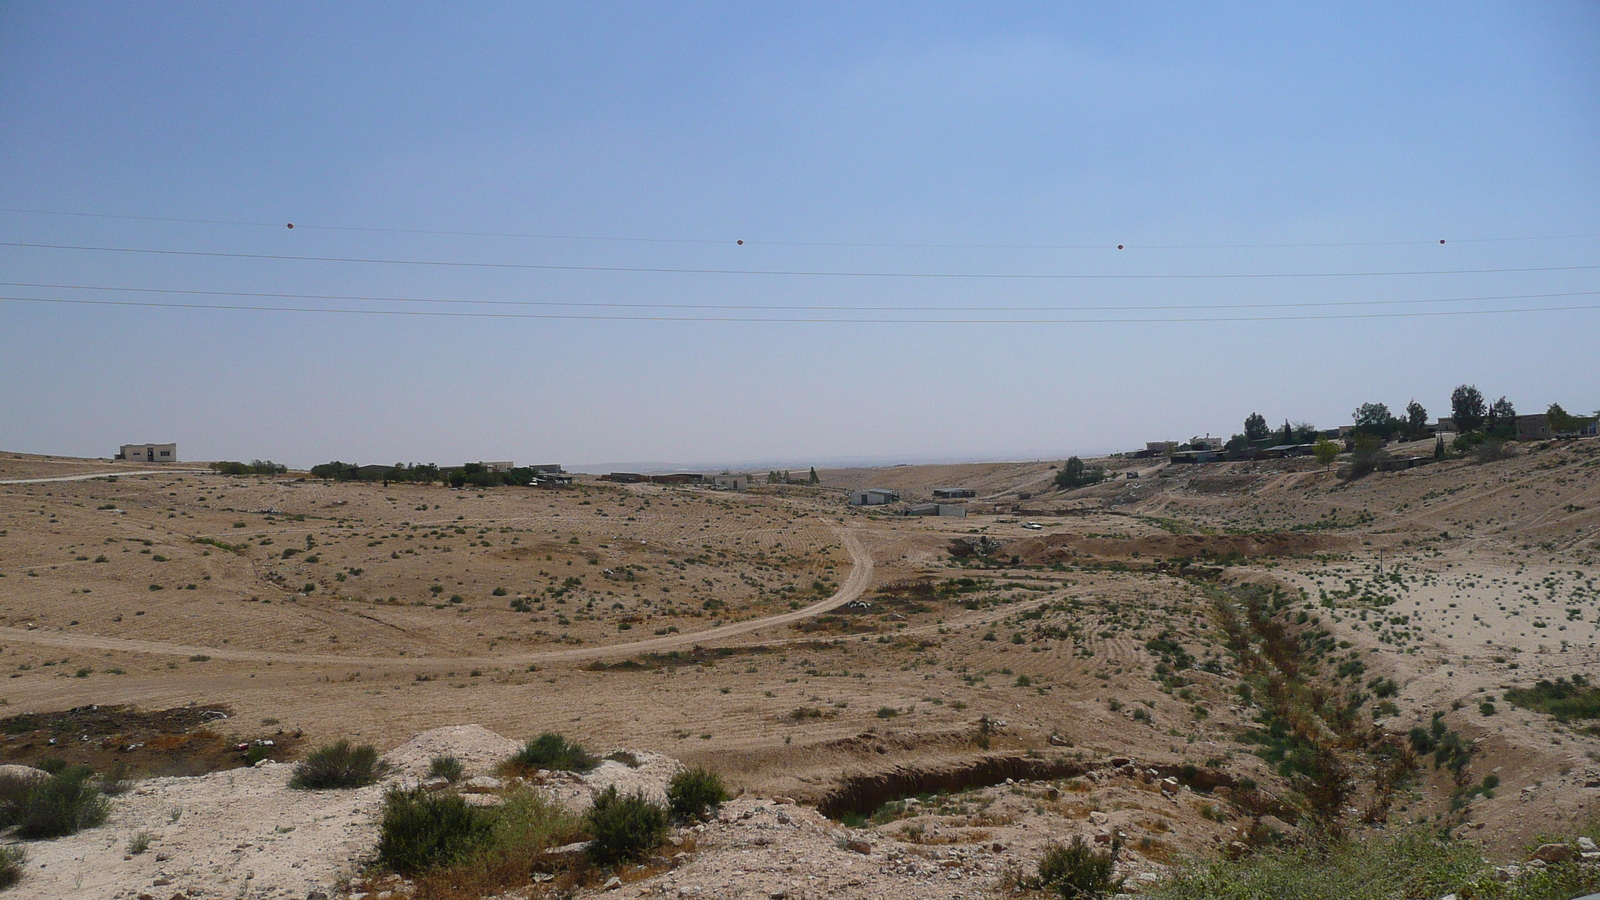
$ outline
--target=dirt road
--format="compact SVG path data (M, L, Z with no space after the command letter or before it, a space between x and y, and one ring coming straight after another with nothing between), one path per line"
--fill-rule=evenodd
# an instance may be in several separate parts
M323 654L289 654L55 632L0 626L0 640L72 649L87 649L188 657L202 655L221 660L344 666L425 667L430 664L488 666L581 661L703 646L763 629L785 625L827 612L861 596L870 584L875 563L853 530L842 529L839 536L852 558L852 569L842 585L830 597L804 608L765 618L722 625L701 631L663 636L625 643L495 656L461 657L430 657L426 656L376 657Z

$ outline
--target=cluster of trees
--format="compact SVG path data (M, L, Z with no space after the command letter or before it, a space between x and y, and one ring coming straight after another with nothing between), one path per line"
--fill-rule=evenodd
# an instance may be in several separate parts
M1234 434L1223 447L1228 451L1239 452L1267 444L1295 444L1310 443L1316 440L1318 432L1315 426L1307 422L1292 423L1286 419L1281 429L1272 429L1261 414L1253 412L1244 421L1244 434Z
M287 472L287 466L275 463L269 460L257 460L246 463L235 461L221 461L211 463L210 468L222 474L235 476L256 474L261 475L283 474Z
M1396 438L1417 439L1427 435L1428 411L1413 398L1405 407L1403 417L1394 415L1384 403L1364 403L1354 412L1355 433L1369 435L1382 440L1388 440Z
M802 483L793 478L788 470L780 471L770 470L765 481L769 484L789 484ZM803 483L815 485L820 483L820 479L814 467L810 467L808 476Z
M456 487L471 485L481 487L512 486L527 486L535 483L539 474L532 468L518 467L502 472L490 471L480 463L468 463L459 467L443 467L433 464L407 464L397 463L393 466L368 465L360 466L337 460L311 467L310 474L316 477L335 481L403 482L426 484L440 482Z
M1055 484L1060 488L1070 489L1094 484L1103 480L1105 476L1103 467L1087 468L1079 457L1072 456L1062 465L1055 478Z

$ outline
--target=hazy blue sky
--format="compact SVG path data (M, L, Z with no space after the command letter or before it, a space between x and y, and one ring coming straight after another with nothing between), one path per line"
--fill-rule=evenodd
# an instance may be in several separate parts
M177 440L186 459L267 457L282 461L751 462L1057 456L1238 431L1247 413L1340 425L1362 401L1421 402L1437 417L1461 381L1529 411L1600 403L1600 6L1591 3L1141 4L1133 13L1086 4L166 4L0 3L0 208L0 242L300 258L271 259L0 246L0 450L108 456L120 442ZM492 314L516 317L415 316L30 302L41 299ZM586 267L565 269L315 261L305 257ZM497 304L251 297L241 293L501 302Z

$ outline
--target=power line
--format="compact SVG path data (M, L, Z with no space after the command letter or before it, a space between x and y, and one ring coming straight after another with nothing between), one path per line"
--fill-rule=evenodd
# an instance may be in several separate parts
M1138 311L1256 309L1407 305L1518 300L1600 295L1600 290L1528 294L1396 300L1364 300L1210 304L1019 306L794 305L788 304L712 304L530 300L505 300L284 293L13 282L0 282L0 286L135 293L262 298L402 303L593 308L775 311L876 312L896 311L913 312L1031 312Z
M1213 280L1236 279L1392 277L1600 270L1600 265L1522 267L1474 269L1357 272L1124 274L1090 273L952 273L733 269L466 262L353 257L310 256L187 250L173 250L9 242L0 242L0 247L175 256L432 267L652 274L727 275L793 277L978 280Z
M1270 249L1342 247L1410 246L1444 244L1445 239L1417 239L1360 241L1193 244L1145 244L1127 241L1086 244L922 242L815 241L720 238L655 238L649 237L405 228L190 218L163 216L95 213L0 207L0 212L135 221L352 232L604 242L851 248L1078 250L1143 249ZM1600 234L1577 234L1448 239L1452 243L1528 242L1594 238Z
M1335 315L1061 319L980 319L828 318L709 316L662 316L626 315L604 316L581 314L435 311L425 310L378 310L345 308L173 303L130 301L0 296L0 300L17 302L180 309L309 313L451 318L728 323L841 324L1114 324L1213 323L1278 321L1311 321L1433 317L1589 310L1600 309L1600 304L1491 310L1451 310L1401 313L1356 313Z

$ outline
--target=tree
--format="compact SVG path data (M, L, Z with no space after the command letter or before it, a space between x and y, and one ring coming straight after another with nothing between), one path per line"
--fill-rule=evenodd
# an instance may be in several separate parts
M1270 433L1266 421L1262 415L1253 412L1245 419L1244 426L1246 439L1252 443L1266 439Z
M1055 481L1058 487L1066 489L1079 487L1097 483L1103 479L1104 475L1103 469L1097 468L1089 469L1078 457L1073 456L1066 461L1058 472Z
M1340 452L1339 444L1325 438L1316 443L1313 449L1313 454L1319 463L1330 467Z
M1382 426L1388 424L1394 418L1384 403L1364 403L1356 411L1354 415L1354 423L1357 427L1368 426Z
M820 479L814 467L811 466L809 476L809 483L814 485L820 483Z
M1558 434L1576 431L1579 424L1577 418L1569 414L1557 403L1551 403L1547 410L1547 420L1552 433Z
M1294 424L1294 443L1302 444L1313 443L1318 439L1318 429L1311 423L1302 421Z
M1485 427L1486 431L1502 437L1510 437L1514 434L1517 414L1513 404L1503 395L1490 408Z
M1408 437L1415 439L1423 435L1426 427L1428 416L1426 409L1413 398L1406 407L1406 427Z
M1400 421L1394 417L1384 403L1363 403L1354 414L1355 432L1373 435L1381 439L1388 439L1400 426Z
M1286 418L1283 429L1279 437L1279 444L1288 445L1294 443L1294 432L1293 427Z
M1453 391L1451 397L1451 406L1454 425L1457 432L1463 434L1475 431L1483 424L1486 413L1486 406L1483 395L1474 385L1462 384Z

